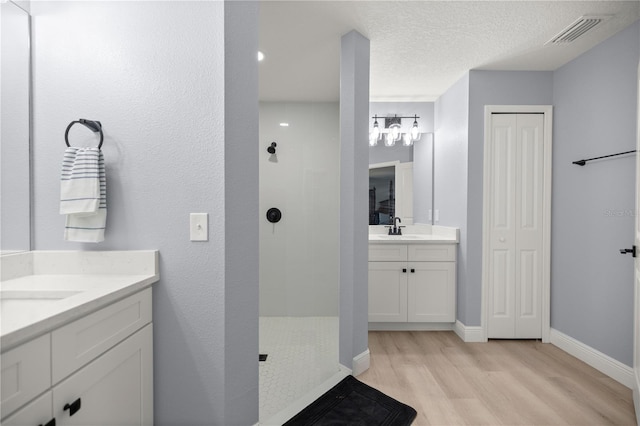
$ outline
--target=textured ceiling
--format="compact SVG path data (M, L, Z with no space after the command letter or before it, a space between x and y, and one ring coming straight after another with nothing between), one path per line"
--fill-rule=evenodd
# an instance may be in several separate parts
M340 36L354 29L371 40L370 96L372 101L433 101L470 69L516 70L555 70L605 39L631 24L640 18L640 1L331 1L277 1L261 0L259 49L265 53L265 60L260 63L260 100L327 101L338 100ZM582 15L604 15L612 16L573 43L565 45L544 45L552 38Z

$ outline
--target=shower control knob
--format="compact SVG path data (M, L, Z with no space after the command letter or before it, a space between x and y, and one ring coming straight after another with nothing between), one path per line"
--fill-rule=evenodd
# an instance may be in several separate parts
M277 208L271 208L267 211L266 216L267 220L272 223L276 223L280 221L282 216L282 215L281 211Z

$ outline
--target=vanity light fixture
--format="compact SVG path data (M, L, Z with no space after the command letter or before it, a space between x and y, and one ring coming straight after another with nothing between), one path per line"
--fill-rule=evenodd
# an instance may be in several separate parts
M370 146L377 146L378 142L381 138L384 139L384 145L390 147L395 146L395 142L402 140L404 146L409 146L413 144L413 142L420 139L421 135L419 131L417 119L421 118L416 115L408 117L398 117L397 115L385 117L385 128L381 130L378 123L378 118L376 114L373 118L374 122L373 128L369 135L369 142ZM401 121L403 118L412 119L414 120L411 129L407 132L402 133L402 123Z

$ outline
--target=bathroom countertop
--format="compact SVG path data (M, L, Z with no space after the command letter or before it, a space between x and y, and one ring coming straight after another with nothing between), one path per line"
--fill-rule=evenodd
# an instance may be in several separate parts
M454 244L459 242L459 232L458 228L417 224L407 226L402 228L403 235L388 235L388 226L369 226L369 243L398 244Z
M408 234L399 236L387 235L373 235L369 234L369 243L400 244L454 244L458 242L455 237L439 235L417 234Z
M0 287L0 301L2 308L0 315L0 347L4 351L52 330L150 286L159 280L157 251L124 251L120 252L27 252L23 254L4 256L0 258L3 271Z

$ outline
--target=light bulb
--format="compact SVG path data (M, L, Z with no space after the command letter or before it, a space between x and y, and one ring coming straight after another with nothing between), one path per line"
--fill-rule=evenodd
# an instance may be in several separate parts
M399 124L391 124L393 125L389 126L389 130L390 134L394 141L398 140L400 137L400 132L401 128Z
M392 134L390 133L386 133L385 136L385 146L390 147L395 146L395 140Z
M417 120L416 121L415 120L411 129L411 137L414 141L419 139L420 137L420 135L418 127Z
M378 142L379 136L375 136L374 132L371 132L369 135L369 144L371 147L376 146L377 146Z
M408 146L412 145L413 142L412 135L408 133L406 133L402 135L403 143L404 146Z
M377 145L377 140L379 140L380 136L380 131L377 120L374 123L373 129L371 134L373 138L375 138Z

